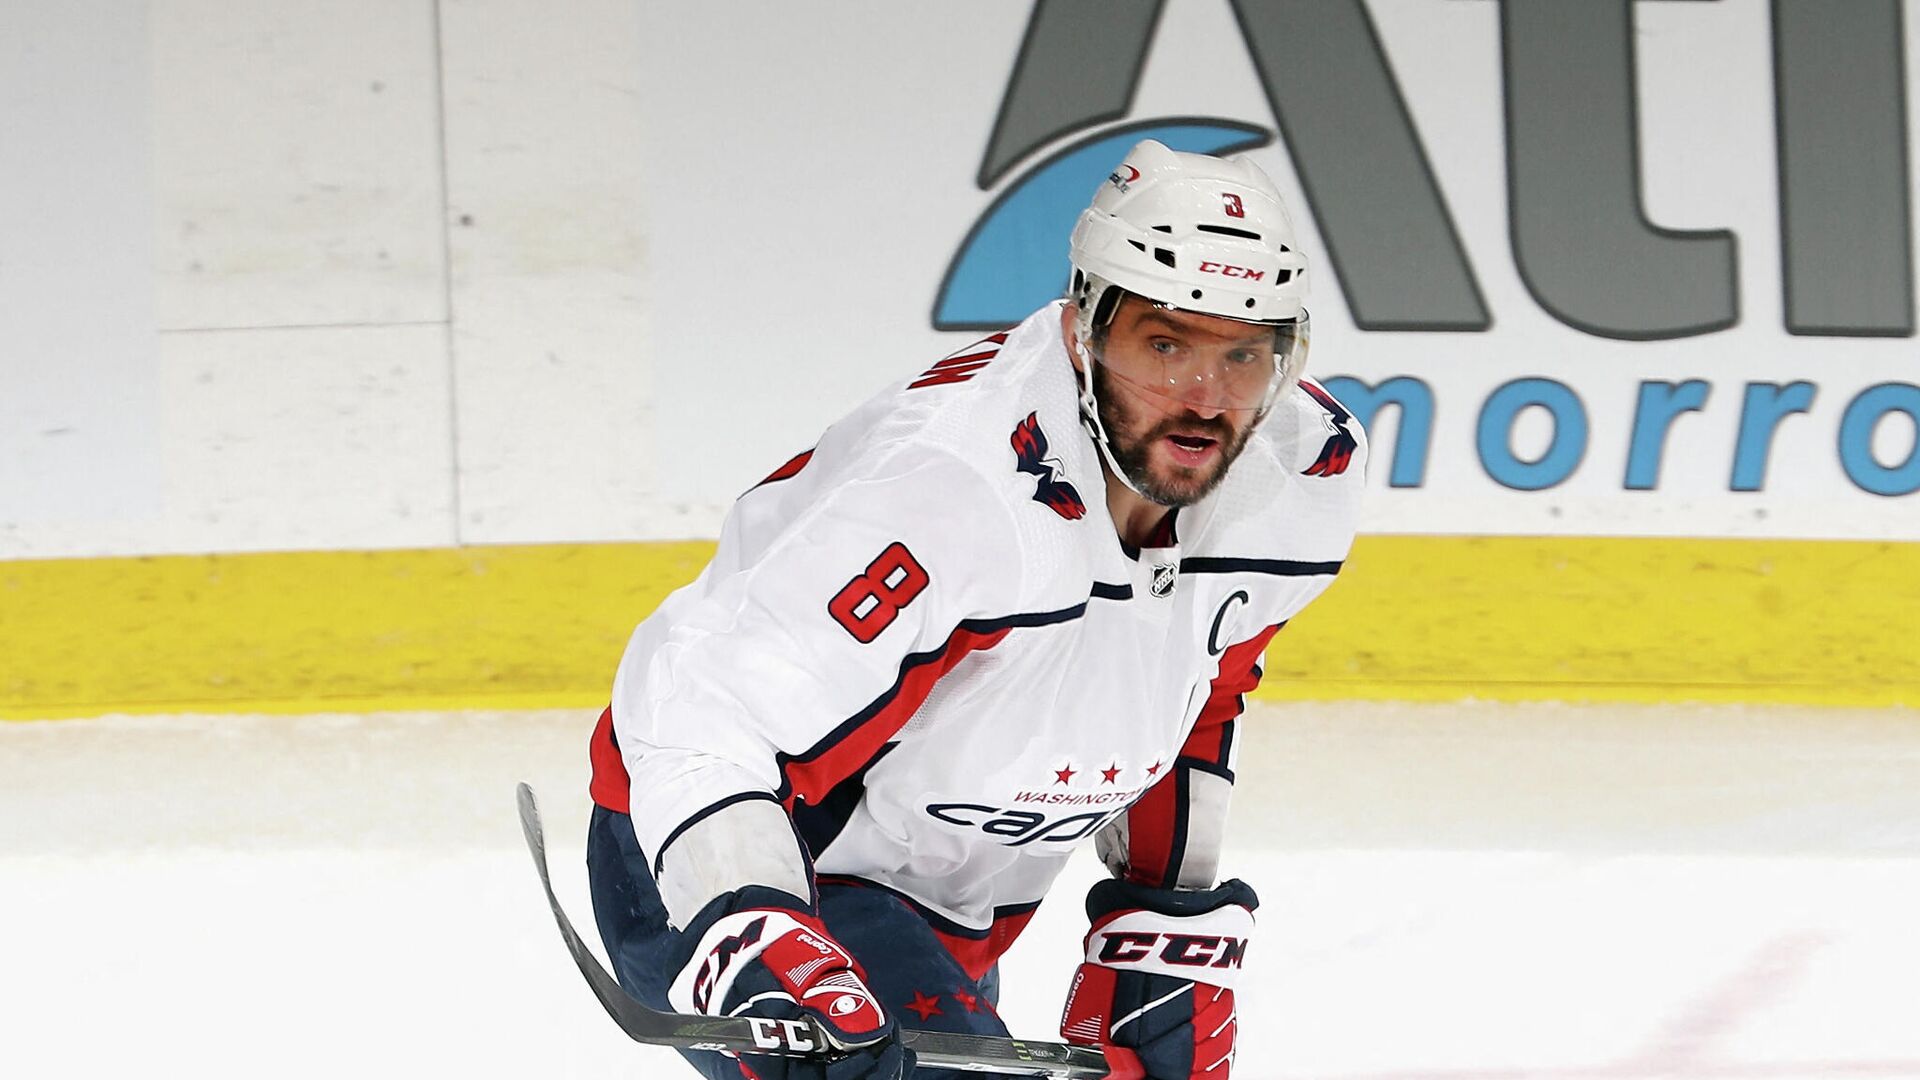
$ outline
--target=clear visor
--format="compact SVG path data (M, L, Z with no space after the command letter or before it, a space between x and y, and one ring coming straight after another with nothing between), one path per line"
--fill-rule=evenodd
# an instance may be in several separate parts
M1265 410L1305 354L1309 330L1304 311L1298 320L1285 324L1230 323L1223 319L1206 328L1188 328L1171 321L1154 320L1135 327L1123 335L1102 335L1099 344L1090 351L1106 373L1159 402L1169 411L1233 412ZM1234 328L1220 333L1222 323Z

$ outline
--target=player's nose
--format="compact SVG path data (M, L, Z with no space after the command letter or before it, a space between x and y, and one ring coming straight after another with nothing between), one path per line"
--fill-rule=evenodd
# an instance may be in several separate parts
M1191 412L1203 418L1210 420L1218 418L1230 407L1227 388L1221 379L1212 377L1203 377L1186 380L1176 385L1174 397L1177 402Z

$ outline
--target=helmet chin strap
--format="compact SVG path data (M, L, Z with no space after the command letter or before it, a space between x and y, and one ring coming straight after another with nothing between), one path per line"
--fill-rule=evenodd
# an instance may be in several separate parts
M1142 491L1116 459L1105 427L1099 416L1097 398L1094 391L1092 371L1095 361L1087 347L1077 337L1074 344L1075 351L1081 362L1081 370L1077 373L1079 410L1083 425L1095 442L1098 453L1112 475L1118 478L1131 491L1150 502L1161 505L1158 500ZM1272 407L1275 396L1271 394L1254 415L1253 426L1258 427Z
M1098 413L1098 404L1093 385L1093 366L1095 361L1086 345L1076 335L1074 347L1081 364L1079 375L1079 403L1081 420L1094 441L1101 457L1111 474L1119 479L1130 491L1149 501L1155 501L1141 491L1117 460L1112 450L1107 433Z

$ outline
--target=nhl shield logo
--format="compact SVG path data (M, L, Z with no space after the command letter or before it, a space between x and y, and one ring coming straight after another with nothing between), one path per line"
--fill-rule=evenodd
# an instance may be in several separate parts
M1154 598L1164 598L1174 591L1176 580L1176 565L1172 563L1157 563L1152 565L1150 591Z

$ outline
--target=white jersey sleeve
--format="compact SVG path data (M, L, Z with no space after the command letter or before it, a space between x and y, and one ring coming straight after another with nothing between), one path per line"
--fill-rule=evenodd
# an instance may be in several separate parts
M711 897L746 884L766 884L805 897L811 885L803 851L786 814L798 799L817 805L833 787L875 759L924 700L936 680L971 651L989 646L995 630L969 630L969 621L1017 610L1022 566L1011 518L1001 493L966 460L910 437L877 443L829 435L819 448L742 497L727 521L715 558L698 580L675 594L634 632L615 679L613 731L630 780L630 815L675 921L680 924Z

